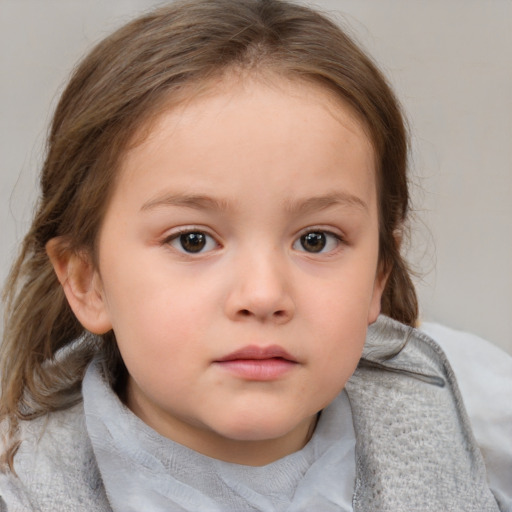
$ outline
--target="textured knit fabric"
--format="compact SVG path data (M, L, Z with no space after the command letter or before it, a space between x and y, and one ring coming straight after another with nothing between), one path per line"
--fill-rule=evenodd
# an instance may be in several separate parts
M103 485L92 450L85 426L85 417L82 404L79 404L69 410L54 413L48 418L40 418L22 424L22 443L15 457L15 469L19 479L10 474L0 474L0 495L7 504L0 507L0 512L26 512L30 511L45 512L109 512L110 510Z
M488 488L485 465L473 435L452 370L439 346L425 334L388 319L382 320L369 330L362 361L346 387L351 403L357 442L357 478L353 503L355 512L373 510L399 512L437 510L450 511L481 512L498 510L496 500Z
M485 468L471 431L452 372L439 348L425 335L385 318L381 318L370 330L361 363L346 388L351 405L357 440L356 448L357 474L353 503L354 512L371 511L497 511L498 507L485 481ZM170 484L163 477L158 457L140 455L141 447L158 449L163 439L132 415L129 420L118 417L106 432L118 432L126 429L126 438L135 440L129 445L117 446L113 439L105 441L100 430L118 415L115 409L97 409L87 416L87 429L82 406L51 415L46 429L44 419L23 424L23 442L15 459L15 465L20 481L10 475L0 475L0 492L4 501L2 511L112 511L105 495L110 494L113 501L117 491L110 487L111 471L103 462L109 462L108 453L94 455L92 445L102 444L122 453L111 453L113 457L130 464L135 460L145 465L144 470L133 474L157 475L159 492L165 494ZM342 472L354 462L345 464L338 451L328 463L317 464L330 450L311 451L322 431L322 423L327 424L332 446L345 437L342 426L347 415L342 414L340 429L332 429L330 418L336 418L336 410L343 410L343 392L331 408L326 409L312 439L305 449L268 466L270 482L272 472L270 466L285 468L288 462L296 460L287 475L268 487L283 492L282 500L303 496L302 508L277 508L270 502L254 503L253 510L345 510L332 501L332 508L315 507L316 496L347 496L354 487L353 474ZM258 491L264 492L265 468L247 468L210 460L208 471L218 471L218 475L227 485L250 501ZM146 508L146 502L136 503L133 510L223 510L214 492L202 508L178 508L159 501L153 509ZM179 477L183 454L182 447L175 452L176 459L165 470ZM127 483L123 492L129 494L133 484L139 486L131 499L144 495L144 478ZM197 456L198 474L204 470L202 456ZM197 492L192 479L187 482L193 497ZM101 375L91 371L95 382L102 382ZM108 388L107 395L117 400ZM99 476L105 470L103 484ZM253 487L251 473L256 475ZM87 381L83 390L87 396ZM91 420L98 423L91 428ZM311 471L315 465L320 471Z
M434 339L444 351L455 373L476 440L482 454L487 471L489 486L503 511L512 512L512 357L493 344L473 334L455 330L439 324L423 323L421 329Z

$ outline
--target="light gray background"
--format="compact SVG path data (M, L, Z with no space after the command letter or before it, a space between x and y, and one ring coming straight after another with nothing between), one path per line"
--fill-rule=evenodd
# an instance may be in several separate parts
M319 0L313 3L336 16L375 58L390 78L407 112L413 136L412 164L416 213L413 222L411 261L422 276L417 280L423 318L479 334L512 353L512 0ZM59 93L77 59L97 41L134 15L160 3L149 0L0 0L0 223L1 227L0 276L3 280L29 222L36 195L37 172L42 158L45 131Z

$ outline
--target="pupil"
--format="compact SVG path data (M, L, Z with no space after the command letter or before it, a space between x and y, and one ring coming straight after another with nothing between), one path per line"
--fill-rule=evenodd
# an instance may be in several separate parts
M187 252L196 253L203 249L206 243L206 238L204 234L199 232L194 232L190 233L185 233L180 236L180 242L182 246Z
M324 233L309 233L302 236L301 239L301 244L306 251L311 252L317 253L324 249L326 242L326 237Z

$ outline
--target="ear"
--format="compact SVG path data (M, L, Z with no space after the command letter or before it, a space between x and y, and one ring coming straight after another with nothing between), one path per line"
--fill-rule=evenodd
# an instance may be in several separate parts
M368 324L369 325L375 322L381 311L381 304L382 296L393 267L393 264L386 265L383 261L379 261L374 286L373 293L369 309ZM401 226L394 231L393 236L397 251L400 251L403 237L402 226Z
M92 259L88 253L71 251L61 236L50 240L46 245L46 251L72 310L82 326L94 334L103 334L112 329L104 297L101 279L99 274L92 263Z
M373 291L368 314L368 325L374 323L379 315L381 310L381 301L382 297L390 272L391 271L385 271L379 263L379 269L378 269L374 284Z

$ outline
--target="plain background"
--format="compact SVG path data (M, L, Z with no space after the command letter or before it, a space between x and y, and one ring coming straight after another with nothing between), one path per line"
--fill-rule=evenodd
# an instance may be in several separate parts
M411 129L413 149L411 163L415 212L413 217L410 261L421 276L416 279L423 318L475 333L512 352L512 0L319 0L311 3L333 15L373 56L391 81L406 111ZM137 14L161 3L149 0L0 0L0 223L1 227L0 276L2 282L29 223L37 193L37 174L42 159L46 129L58 96L74 64L94 43Z

